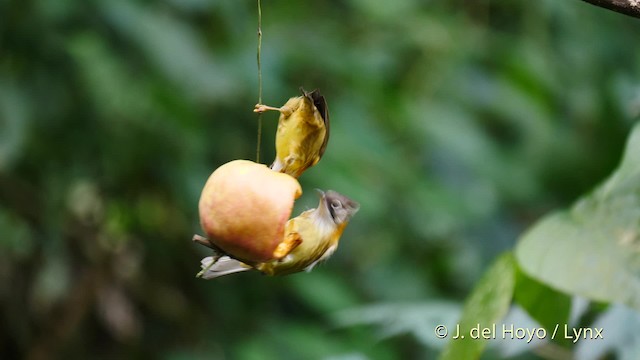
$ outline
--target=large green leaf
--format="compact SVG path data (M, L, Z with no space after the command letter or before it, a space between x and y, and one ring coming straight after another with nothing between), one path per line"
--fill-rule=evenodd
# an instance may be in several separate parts
M547 330L548 333L552 332L556 324L561 323L567 323L569 319L569 315L571 307L571 298L565 294L555 290L536 280L531 278L518 268L516 279L516 283L514 295L514 300L524 308L528 314Z
M592 193L579 200L571 209L551 214L538 223L520 239L516 249L516 257L522 269L530 276L555 288L564 292L581 295L594 300L618 302L640 309L640 123L634 129L629 139L621 165L607 180Z
M459 332L461 336L457 339L450 338L456 335L456 329L449 329L449 342L440 357L441 360L478 359L489 341L471 337L471 328L491 328L503 318L507 312L511 303L515 285L516 269L512 253L508 252L499 257L484 275L467 300L463 309L463 313L459 323Z

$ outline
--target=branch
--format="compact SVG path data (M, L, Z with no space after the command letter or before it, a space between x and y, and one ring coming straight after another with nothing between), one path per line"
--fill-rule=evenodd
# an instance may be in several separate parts
M210 242L208 238L202 236L197 234L195 234L192 239L194 242L204 246L214 251L214 254L221 256L226 254L223 250L218 247L211 242Z
M584 1L600 7L604 8L620 13L637 18L640 18L640 0L582 0Z
M195 234L191 240L201 245L208 247L208 248L216 250L213 246L208 240L208 239L204 237L197 234Z

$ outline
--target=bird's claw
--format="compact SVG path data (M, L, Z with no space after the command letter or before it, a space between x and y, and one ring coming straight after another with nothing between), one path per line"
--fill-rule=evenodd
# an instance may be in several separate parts
M277 108L276 108L262 104L256 104L253 111L256 113L262 113L270 110L274 110L278 111L281 109Z

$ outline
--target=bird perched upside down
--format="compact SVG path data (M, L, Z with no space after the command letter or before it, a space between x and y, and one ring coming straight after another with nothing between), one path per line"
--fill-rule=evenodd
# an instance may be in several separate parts
M216 278L225 275L255 269L267 275L286 275L305 270L310 271L316 264L329 258L337 248L340 237L349 221L359 209L358 203L334 191L320 192L320 202L317 208L305 211L298 216L289 220L285 227L285 238L283 242L293 246L281 258L262 263L246 264L227 255L218 258L208 257L202 260L202 277L206 279Z
M326 148L329 137L329 118L327 105L325 99L318 90L307 92L301 88L302 96L291 98L280 108L272 107L261 104L256 105L254 111L260 113L270 110L280 111L279 121L276 136L276 158L270 167L275 171L285 173L297 178L308 168L315 165L321 158Z

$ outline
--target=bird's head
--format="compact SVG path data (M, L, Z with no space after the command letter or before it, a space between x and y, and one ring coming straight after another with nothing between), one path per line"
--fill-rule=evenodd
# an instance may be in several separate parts
M348 223L349 221L355 214L359 210L360 206L357 202L352 200L345 196L332 190L325 191L318 190L320 197L320 203L318 207L324 214L328 214L336 225L340 225Z

